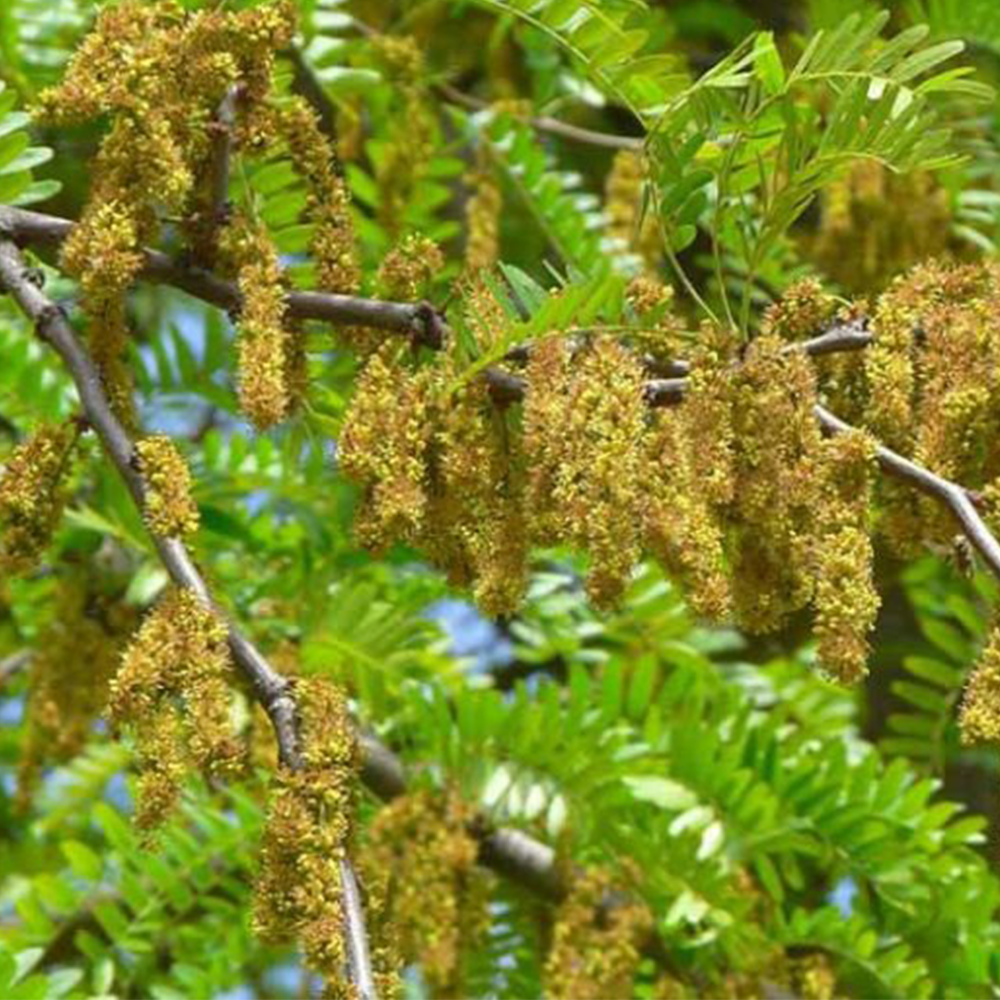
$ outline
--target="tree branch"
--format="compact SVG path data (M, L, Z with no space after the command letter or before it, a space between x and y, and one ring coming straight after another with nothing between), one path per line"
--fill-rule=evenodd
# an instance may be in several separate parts
M579 143L605 148L638 152L643 149L644 143L643 138L607 133L573 125L558 119L546 116L531 116L511 115L515 120L528 125L538 131ZM471 111L483 111L491 108L491 103L466 94L446 83L438 83L432 87L443 99Z
M12 678L29 665L34 655L33 650L25 649L11 654L0 660L0 690Z
M39 338L50 345L62 359L74 381L86 417L98 435L106 453L141 508L146 487L132 460L134 445L111 410L96 368L83 348L62 309L47 298L35 283L16 246L8 240L0 240L0 288L6 289L33 323ZM522 887L549 900L558 902L569 890L552 848L517 829L496 828L483 820L471 831L480 842L479 861ZM296 707L287 680L274 670L256 647L229 621L229 645L234 658L269 717L277 736L282 762L295 769L302 765L296 729ZM363 732L358 734L362 757L361 780L378 797L386 801L407 792L406 772L399 758L373 736ZM206 584L182 541L153 538L161 560L175 584L192 590L207 607L218 610ZM355 881L348 875L345 899L347 939L355 985L371 981L366 944L360 936L363 929ZM651 954L662 954L663 944L655 934L647 944ZM359 996L374 998L374 992Z
M62 309L43 295L15 245L3 239L0 243L0 288L6 289L33 323L40 339L50 345L62 359L74 381L87 420L97 434L105 452L124 481L139 509L143 507L146 487L134 461L134 445L109 405L97 370L78 339ZM299 771L303 762L298 742L296 705L288 680L274 670L254 644L230 622L228 628L229 646L234 659L269 718L275 731L282 765ZM362 1000L376 1000L359 894L350 861L343 861L345 933L352 982ZM222 614L182 540L152 537L162 563L176 586L190 590L205 607Z
M444 327L442 319L430 303L401 303L334 293L311 291L291 291L286 298L288 312L293 318L320 320L343 326L363 326L405 334L430 347L437 348L441 346ZM176 261L160 251L147 248L143 250L144 264L139 276L155 283L171 285L197 298L235 314L239 312L242 300L235 283L221 279L208 270ZM59 246L68 236L74 223L70 220L7 206L0 206L0 234L21 246Z
M239 83L229 87L217 110L214 118L209 127L212 144L210 164L211 200L207 223L213 233L227 221L230 212L229 193L230 165L237 106L244 89Z
M1000 578L1000 545L978 513L969 491L877 443L876 457L881 469L890 476L909 482L917 489L947 506L958 521L964 534L980 554L994 575ZM830 434L849 432L852 427L818 404L814 410L822 427Z

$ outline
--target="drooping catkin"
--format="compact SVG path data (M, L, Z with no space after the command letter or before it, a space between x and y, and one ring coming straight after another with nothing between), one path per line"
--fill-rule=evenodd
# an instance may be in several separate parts
M525 446L529 475L529 504L539 504L536 534L553 533L552 541L569 540L588 553L589 561L587 588L592 601L603 607L619 601L639 558L643 496L641 487L646 429L646 411L642 392L643 372L634 356L611 339L599 339L569 366L567 347L536 346L527 373L528 390L525 405Z
M226 228L220 243L235 271L242 299L239 321L239 396L241 408L258 429L266 429L281 421L289 412L291 401L286 375L289 346L289 333L286 323L283 277L276 248L264 227L243 214L237 214Z
M964 742L1000 742L1000 631L994 623L989 632L985 645L967 682L959 716L961 734Z
M427 450L431 436L429 378L426 371L414 371L395 362L396 345L385 345L368 360L357 382L354 396L338 442L338 462L343 472L363 489L362 505L355 527L363 544L375 549L414 538L422 530L427 504Z
M140 781L136 823L146 831L160 825L168 817L179 793L180 781L189 765L217 775L234 775L243 765L243 752L232 731L228 679L231 668L225 627L216 615L204 607L194 593L186 589L170 590L148 615L127 649L111 686L108 712L115 727L128 727L135 734L140 764Z
M602 998L632 996L644 938L650 934L654 924L653 915L643 903L633 900L610 901L615 887L609 872L592 868L575 876L569 893L556 910L552 940L543 970L544 993L555 1000L598 1000Z
M873 551L868 522L875 463L875 445L865 432L853 431L825 440L820 448L818 474L821 480L815 513L815 585L813 600L816 618L815 629L819 641L818 662L824 672L843 683L852 683L866 676L869 651L868 635L874 626L880 602L873 578Z
M276 943L299 940L308 966L328 979L328 989L342 988L346 958L341 867L351 846L358 752L343 692L325 678L297 678L294 689L299 712L298 735L304 759L300 768L280 767L271 787L261 853L261 866L255 886L253 928L265 940Z
M475 947L489 923L487 907L490 882L484 870L477 867L479 845L468 829L474 813L455 793L420 791L397 799L381 809L369 828L362 854L365 867L385 874L388 880L389 917L396 930L403 960L419 963L433 995L446 998L463 995L463 961L467 952Z
M9 455L0 472L0 571L7 574L23 573L33 567L49 544L61 518L66 500L64 484L80 429L76 422L42 425Z
M137 442L135 447L139 470L146 486L143 516L150 531L163 538L179 538L195 534L199 523L199 513L192 494L193 484L188 466L174 443L166 435L152 435Z

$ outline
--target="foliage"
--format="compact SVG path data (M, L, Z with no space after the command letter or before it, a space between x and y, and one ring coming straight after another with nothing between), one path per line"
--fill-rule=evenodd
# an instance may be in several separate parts
M27 205L80 220L61 249L23 235L29 282L68 316L132 445L125 482L106 459L73 379L9 296L0 299L0 857L0 994L21 997L303 996L344 987L351 901L345 870L358 871L379 996L424 996L987 997L1000 994L1000 884L991 846L998 813L995 752L963 739L996 723L996 585L935 498L880 474L876 440L963 488L986 532L1000 524L996 123L984 107L999 74L991 3L816 0L789 5L621 0L452 0L431 4L322 0L169 3L9 0L0 11L0 210ZM289 303L322 299L398 310L376 325L302 318ZM287 683L276 693L245 674L228 626L241 628ZM871 335L856 351L811 357L800 346L831 328ZM179 551L203 574L215 605L167 573ZM373 740L391 748L407 781L374 777ZM824 437L814 407L826 407L860 430ZM275 740L286 698L294 699L295 753ZM173 262L149 284L145 244ZM915 248L931 246L958 259L921 263ZM234 303L227 313L172 285ZM234 124L218 109L234 93Z

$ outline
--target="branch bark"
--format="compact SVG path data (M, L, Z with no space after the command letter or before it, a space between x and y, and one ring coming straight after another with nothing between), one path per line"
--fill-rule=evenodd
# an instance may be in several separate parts
M288 313L292 318L319 320L342 326L364 326L404 334L432 348L441 348L444 329L443 320L430 303L401 303L334 293L311 291L291 291L286 298ZM241 306L241 298L237 286L200 267L184 264L157 250L146 248L140 277L155 283L171 285L207 303L237 315ZM0 236L5 236L20 246L58 246L67 238L74 224L71 220L7 206L0 206Z
M79 341L63 310L43 294L14 244L6 240L0 241L0 288L6 289L33 323L39 338L57 351L76 385L86 419L96 432L104 450L128 488L137 506L142 509L147 488L134 462L134 444L111 409L95 366ZM260 651L235 625L229 623L228 638L233 659L250 684L256 698L267 714L276 733L281 762L294 771L303 765L297 730L296 705L288 680L274 670ZM376 1000L359 893L350 861L344 861L344 891L345 935L352 981L362 1000ZM151 536L162 563L175 584L194 593L203 605L223 615L182 540Z
M230 212L229 193L230 167L233 139L238 104L244 88L238 83L229 87L217 110L210 128L212 139L212 151L210 165L211 189L211 199L208 222L213 232L227 221Z
M642 138L608 133L577 126L549 116L530 116L512 115L514 119L530 126L537 131L553 135L574 142L603 148L641 152L645 143ZM433 85L433 89L446 101L472 111L488 110L491 106L489 102L466 94L446 83Z
M34 323L39 335L59 352L76 383L87 416L137 502L141 504L144 486L131 463L132 444L109 410L97 373L60 308L47 300L31 282L16 244L58 245L68 236L71 221L0 205L0 247L0 284L5 284ZM441 316L428 303L400 303L318 292L292 292L287 297L289 312L298 318L325 320L336 324L363 325L405 334L439 348L448 332ZM530 891L554 902L564 897L569 887L550 847L518 830L483 826L473 830L480 844L479 861ZM1000 577L1000 546L976 511L972 493L880 445L876 454L883 472L909 482L949 507L994 574ZM295 708L286 680L276 673L252 643L233 625L229 641L235 661L245 673L277 732L283 760L299 760L295 739ZM172 285L211 304L233 311L239 310L240 298L236 287L205 270L183 266L157 250L146 249L143 276L153 281ZM387 800L406 793L406 773L400 760L374 737L362 733L362 782L379 797ZM160 557L174 581L195 591L207 605L214 606L210 593L181 542L156 540ZM863 349L872 336L860 326L836 327L813 339L788 347L817 357L837 351ZM681 401L688 385L686 363L676 361L671 370L677 377L649 380L644 388L650 406L671 406ZM494 367L483 372L495 399L501 404L523 399L526 384L519 375ZM852 428L822 407L816 407L816 417L828 433L845 433ZM655 933L647 944L648 953L662 957L663 944Z

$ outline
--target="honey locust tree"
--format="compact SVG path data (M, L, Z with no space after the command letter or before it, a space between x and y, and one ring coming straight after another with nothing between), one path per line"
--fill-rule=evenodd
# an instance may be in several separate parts
M8 0L0 14L0 723L0 992L13 997L401 996L702 997L990 997L1000 992L1000 884L985 836L1000 728L1000 632L991 631L1000 562L1000 266L996 261L999 145L992 101L1000 27L991 3L932 1L883 12L864 0L698 5L619 0L263 0ZM877 668L903 642L886 719ZM940 796L959 767L974 776ZM898 625L902 607L924 639Z

